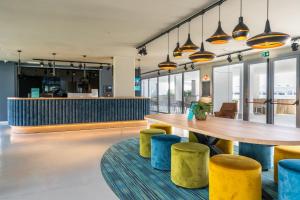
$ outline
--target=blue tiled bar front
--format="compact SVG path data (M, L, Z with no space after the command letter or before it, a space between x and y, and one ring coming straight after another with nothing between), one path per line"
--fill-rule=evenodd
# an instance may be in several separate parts
M111 122L143 120L145 115L149 114L150 104L150 100L147 98L8 98L8 123L12 126L39 126L52 125L75 124L88 123Z

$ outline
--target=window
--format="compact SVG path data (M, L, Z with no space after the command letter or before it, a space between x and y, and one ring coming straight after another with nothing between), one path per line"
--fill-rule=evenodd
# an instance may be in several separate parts
M200 80L200 72L198 69L197 71L185 72L184 75L184 95L183 93L184 99L184 111L186 112L187 110L190 106L191 102L196 101L200 100L199 99Z
M149 80L149 89L150 105L150 110L153 111L157 111L158 109L158 98L157 94L158 90L157 85L157 78L152 78L150 79Z
M149 97L149 79L143 79L142 82L142 96L145 97Z
M182 79L182 75L181 73L179 74L170 75L170 112L173 113L182 113Z
M159 100L159 112L161 112L168 113L169 111L169 93L169 76L162 76L158 78L159 82Z

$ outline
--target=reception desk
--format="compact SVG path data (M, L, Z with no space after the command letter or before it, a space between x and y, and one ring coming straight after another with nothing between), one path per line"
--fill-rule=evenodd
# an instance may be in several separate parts
M8 98L8 124L12 127L14 132L23 133L37 132L60 131L84 129L91 129L107 127L130 126L144 123L144 116L150 113L150 98L128 97L122 98Z

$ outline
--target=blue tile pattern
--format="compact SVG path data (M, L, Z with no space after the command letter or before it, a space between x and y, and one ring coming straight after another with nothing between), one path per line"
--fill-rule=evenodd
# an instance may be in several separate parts
M146 199L157 200L208 200L208 188L200 189L186 189L173 184L170 179L170 172L153 169L151 166L150 159L145 159L139 156L139 138L131 138L114 145L107 150L101 161L101 171L104 178L114 193L122 200L142 200ZM263 188L276 200L277 198L277 186L273 181L273 170L263 172Z
M83 123L106 122L118 121L137 120L143 120L145 115L150 114L150 100L147 98L119 99L69 99L64 99L8 99L8 123L12 126L30 126L47 125L66 124Z

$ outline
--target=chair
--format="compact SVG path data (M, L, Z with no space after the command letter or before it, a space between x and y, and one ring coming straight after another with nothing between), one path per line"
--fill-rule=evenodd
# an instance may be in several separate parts
M221 108L219 112L216 112L214 113L216 117L226 118L235 119L235 118L237 114L237 103L235 102L231 103L223 103Z

